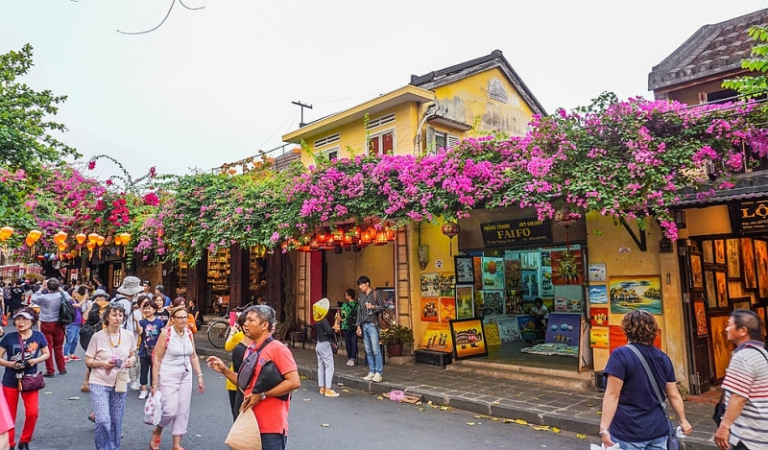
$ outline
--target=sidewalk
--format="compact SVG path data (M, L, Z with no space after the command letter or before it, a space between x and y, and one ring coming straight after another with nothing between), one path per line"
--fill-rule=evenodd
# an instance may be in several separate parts
M361 366L345 366L346 357L340 354L336 356L335 382L342 383L346 388L357 389L374 394L380 394L395 389L403 390L407 395L420 396L425 401L486 415L511 419L521 419L533 424L550 426L573 432L585 434L590 442L598 443L598 431L603 394L593 391L569 391L533 386L510 380L478 374L464 373L421 364L385 365L381 384L362 380L367 373L363 357L359 357ZM689 450L701 449L712 450L717 448L711 438L717 428L711 418L714 405L685 402L686 417L693 427L693 433L683 441ZM292 350L301 375L310 380L317 380L317 361L313 346L309 343L301 350L300 343ZM203 331L196 336L199 353L227 357L223 349L216 349L211 346Z

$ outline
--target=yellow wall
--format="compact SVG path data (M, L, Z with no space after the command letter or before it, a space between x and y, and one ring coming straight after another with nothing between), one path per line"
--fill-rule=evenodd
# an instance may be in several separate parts
M517 91L508 80L500 68L495 67L447 85L439 87L434 90L441 112L448 107L447 117L472 125L476 125L476 131L502 131L512 135L523 135L532 116L532 111ZM507 93L508 101L505 103L489 98L488 91L492 79L501 83Z
M654 316L662 331L662 348L670 358L675 369L677 379L683 381L687 379L687 347L680 285L681 281L677 260L676 245L672 244L676 252L661 254L659 250L659 243L662 236L660 228L654 221L650 221L646 231L647 251L641 252L625 228L619 225L614 225L612 219L593 214L587 216L588 236L588 251L589 263L605 263L609 284L611 276L642 275L657 275L661 277L663 315ZM595 371L603 370L608 361L609 349L593 349ZM609 314L609 325L620 325L624 314ZM637 223L630 222L632 229L638 234ZM594 230L601 230L602 236L595 236ZM629 253L621 253L622 249L629 249ZM607 305L592 305L600 308Z
M703 208L696 208L685 210L687 228L680 230L680 238L704 235L719 234L729 234L732 232L727 205L720 205Z
M394 288L394 243L388 243L387 245L381 246L370 245L366 247L358 254L351 251L344 251L340 256L326 249L327 277L327 296L335 308L338 301L343 301L346 289L353 289L358 292L356 281L359 276L365 275L369 277L373 288L389 286Z

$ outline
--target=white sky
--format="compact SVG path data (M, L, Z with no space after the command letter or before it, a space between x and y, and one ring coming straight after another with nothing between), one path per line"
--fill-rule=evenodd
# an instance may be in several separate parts
M380 3L349 0L184 0L189 7L205 6L203 10L189 11L177 2L164 26L149 34L130 36L116 32L149 30L161 21L173 0L2 0L0 7L0 53L20 49L25 42L33 44L35 66L24 80L36 89L47 89L69 97L56 119L70 128L62 138L87 158L104 152L120 160L134 176L143 174L152 165L161 173L186 173L191 166L207 170L281 145L281 135L298 127L300 109L290 103L298 100L315 106L304 114L308 122L406 85L412 74L423 74L500 50L548 112L583 105L603 91L614 91L621 99L647 93L647 74L700 27L768 7L768 1L660 0L627 1L389 0Z

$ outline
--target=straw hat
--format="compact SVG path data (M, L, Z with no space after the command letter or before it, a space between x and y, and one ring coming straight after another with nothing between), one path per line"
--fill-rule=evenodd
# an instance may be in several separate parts
M330 302L328 298L324 298L316 302L313 306L313 317L316 322L320 321L324 319L328 313L330 308Z
M124 278L122 285L117 289L117 292L126 295L134 295L143 291L143 287L141 285L141 280L137 277L133 276L129 276Z

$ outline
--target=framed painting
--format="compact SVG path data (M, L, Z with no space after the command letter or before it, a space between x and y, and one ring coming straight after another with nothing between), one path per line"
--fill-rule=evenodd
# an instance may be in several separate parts
M754 247L757 272L758 290L758 294L761 299L765 299L768 298L768 243L763 240L754 240Z
M743 284L745 289L757 289L757 271L755 263L753 240L750 238L740 238L741 250L741 259L743 278Z
M439 274L435 273L422 273L420 276L420 288L422 297L437 297L439 294Z
M591 326L608 326L608 308L600 307L594 307L590 309L590 322Z
M728 308L729 304L727 290L727 285L726 276L724 271L715 271L715 279L717 302L719 308Z
M454 290L456 282L454 273L447 272L438 274L437 287L440 296L448 296L453 297L455 294Z
M541 266L551 266L551 255L549 251L541 251L540 254L541 262Z
M766 307L762 305L752 305L753 311L756 313L762 324L763 336L765 336L768 334L768 330L766 330Z
M457 285L455 290L457 319L466 319L474 317L474 285Z
M451 320L456 319L456 299L453 297L440 297L438 304L438 313L439 321L442 322L447 323Z
M539 261L540 253L538 252L534 252L528 251L530 252L521 252L520 255L521 265L522 263L522 269L531 270L538 269L539 265Z
M505 302L504 290L483 290L483 310L482 314L483 316L504 314Z
M701 242L703 262L707 264L713 264L715 260L714 258L714 254L713 241L709 240L705 240Z
M709 333L706 314L705 306L704 302L694 302L694 309L696 324L696 329L697 337L706 337Z
M751 310L751 297L742 297L740 298L731 298L730 301L733 310L742 309Z
M425 322L438 322L438 298L432 297L421 297L421 320Z
M449 323L430 323L428 325L421 343L421 348L427 350L446 352L451 353L453 349L452 346L452 341L450 337Z
M482 290L482 257L473 257L473 264L474 282L474 286L475 290Z
M504 259L504 269L505 289L510 290L517 290L521 288L521 280L522 276L521 261L519 260L514 260Z
M462 320L454 320L450 322L451 336L455 355L457 360L460 360L474 357L487 356L487 351L482 320L478 319L466 319Z
M660 276L632 276L610 277L609 282L610 307L611 313L618 314L623 314L638 309L642 309L647 311L652 314L658 315L662 314L662 306L661 283Z
M724 265L726 261L725 244L723 239L714 240L714 256L715 264Z
M583 268L583 260L581 250L566 250L564 251L554 251L550 252L551 256L553 281L554 285L580 285L584 283Z
M691 254L690 258L691 264L692 288L704 288L703 282L702 261L701 255Z
M540 296L539 292L538 271L536 270L522 270L522 291L523 301L533 301L535 298Z
M607 281L606 274L607 273L606 268L606 263L593 263L588 266L589 281L594 282L603 282Z
M539 269L540 271L540 297L554 297L554 286L552 280L552 270L550 266L543 266Z
M712 345L713 363L715 371L715 378L717 382L724 378L727 367L730 361L731 354L733 347L727 339L725 328L726 329L729 317L729 312L717 314L710 314L709 321L709 327Z
M491 257L483 257L482 262L482 271L481 273L483 289L504 289L504 262L503 258Z
M605 349L609 348L609 327L592 327L590 330L590 347L594 348Z
M588 289L589 302L593 304L607 304L608 302L607 289L606 285L590 285Z
M456 279L456 283L461 284L469 284L474 282L474 269L473 258L470 256L454 256Z
M726 239L726 264L727 276L729 280L740 280L741 276L741 271L739 239Z
M706 270L705 275L706 290L707 306L710 308L717 308L718 306L717 298L716 293L716 284L714 272L713 270Z
M496 323L499 333L500 339L502 344L516 342L520 340L520 335L516 318L502 318L496 319Z
M485 342L488 347L500 346L502 343L499 332L497 324L494 322L490 323L484 323Z

